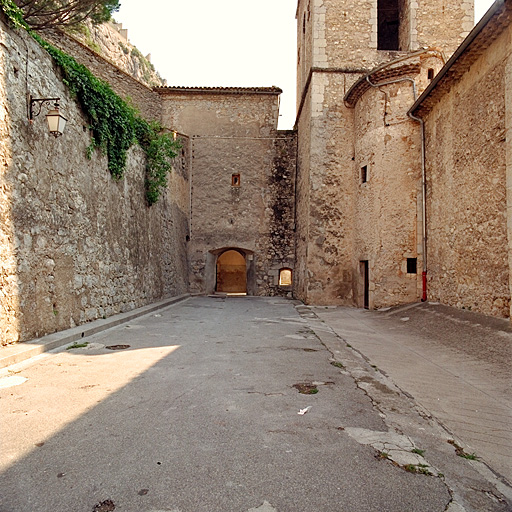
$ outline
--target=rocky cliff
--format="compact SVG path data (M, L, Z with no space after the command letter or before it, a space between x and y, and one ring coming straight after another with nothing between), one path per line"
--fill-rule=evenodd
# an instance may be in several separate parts
M151 63L148 56L146 57L134 46L129 41L127 35L127 30L122 28L122 25L114 22L104 23L106 24L95 25L90 22L86 22L74 29L66 30L69 34L118 67L138 80L150 87L166 85L166 81L160 76Z

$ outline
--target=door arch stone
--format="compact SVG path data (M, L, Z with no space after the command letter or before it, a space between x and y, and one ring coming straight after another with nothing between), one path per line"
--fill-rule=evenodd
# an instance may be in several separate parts
M206 293L209 294L217 292L222 293L247 293L247 295L254 295L256 289L255 270L254 251L238 247L229 247L229 246L208 251L206 261ZM228 270L230 258L228 252L234 251L237 255L230 253L233 258L232 263L238 261L239 265L233 265L239 267L238 272L239 283L243 282L241 275L243 266L245 264L245 287L243 291L225 291L225 285L230 283L228 276L228 281L224 280L227 276L221 274L221 279L220 288L218 285L219 260L220 260L221 272ZM246 262L243 264L242 259ZM237 269L230 269L234 271Z
M223 293L247 293L247 268L245 255L234 249L230 249L220 254L217 259L216 271L216 291Z

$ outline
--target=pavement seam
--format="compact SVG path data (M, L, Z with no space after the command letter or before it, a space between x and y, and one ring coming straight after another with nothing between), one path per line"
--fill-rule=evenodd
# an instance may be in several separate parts
M353 354L357 354L366 364L374 370L374 374L367 368L361 369L363 374L371 375L378 374L391 384L390 389L396 388L404 400L409 400L408 406L414 413L418 415L433 428L442 433L445 437L453 439L459 444L465 445L447 426L413 398L414 397L395 384L393 380L384 372L371 364L371 360L359 350L354 347L318 316L309 306L297 306L297 311L303 318L307 319L310 327L323 345L335 360L340 359L328 345L328 340L322 338L330 338L342 343L342 347ZM470 464L481 477L496 490L495 497L507 503L512 507L512 486L504 477L495 471L484 460L480 460L475 464ZM377 399L366 386L361 386L359 381L361 376L357 376L347 365L347 371L355 381L356 385L367 395L376 409L380 411L388 428L400 431L400 425L390 417L389 411L382 408L382 402ZM452 498L446 510L450 510L450 506L462 507L455 510L480 512L475 509L463 508L461 503L465 501L458 491L456 486L447 478L443 478Z

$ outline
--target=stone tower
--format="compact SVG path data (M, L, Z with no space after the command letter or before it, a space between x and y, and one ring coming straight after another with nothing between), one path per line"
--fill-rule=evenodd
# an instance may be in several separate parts
M473 27L473 0L299 0L297 11L298 48L297 65L297 111L298 151L296 233L297 239L297 257L294 283L297 297L309 303L338 304L379 307L417 300L421 296L422 240L422 199L421 132L419 124L406 115L415 99L430 82Z

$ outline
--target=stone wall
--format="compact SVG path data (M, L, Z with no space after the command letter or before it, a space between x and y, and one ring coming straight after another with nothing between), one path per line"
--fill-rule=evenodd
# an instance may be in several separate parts
M491 315L507 317L510 313L509 262L509 242L507 236L507 202L506 197L507 169L506 116L511 109L505 100L507 85L507 66L512 54L510 42L511 30L510 25L486 51L479 51L480 56L465 73L461 73L458 80L450 80L449 87L443 86L443 93L425 114L427 150L428 290L429 299ZM495 30L491 24L489 31Z
M374 262L375 280L391 269L390 290L376 286L373 292L373 306L417 298L417 275L404 280L403 261L417 256L419 266L422 258L418 253L417 184L411 175L417 176L420 163L417 125L408 120L397 120L404 126L383 127L381 99L376 91L368 93L377 103L366 102L355 112L346 106L344 97L354 83L373 69L399 59L409 59L411 51L427 46L439 47L430 67L436 71L442 66L440 49L451 54L471 28L472 1L401 1L403 17L409 18L400 31L401 51L377 50L377 0L299 0L297 12L299 55L305 56L306 62L298 66L298 118L297 250L296 294L308 303L361 305L361 277L359 262L367 257ZM394 248L384 260L377 242L379 236L372 234L367 244L361 229L374 232L377 228L371 222L379 212L374 209L373 198L362 199L369 193L362 190L358 179L363 160L367 160L380 169L374 179L378 184L372 193L382 197L383 204L398 204L401 193L394 194L402 179L386 181L384 168L407 153L407 158L402 161L407 183L406 204L413 212L395 223L397 212L392 215L392 231L401 250ZM400 116L404 116L414 101L409 84L389 93L400 102ZM435 29L428 31L423 28L435 18ZM426 67L424 57L416 56Z
M353 286L352 263L354 219L353 215L354 201L352 180L354 164L354 116L352 111L344 106L343 98L350 84L359 75L345 74L315 73L312 83L318 92L313 92L313 103L310 142L309 232L308 251L308 303L353 305ZM319 95L323 98L319 102Z
M227 249L237 249L247 260L248 293L252 295L270 295L290 293L291 289L280 289L277 283L279 268L294 268L294 244L293 221L294 214L295 138L293 133L277 131L279 89L199 88L195 89L161 88L164 126L172 126L191 135L192 145L191 186L191 238L189 246L191 274L190 278L191 292L212 293L216 288L216 259ZM237 175L240 182L232 182Z
M315 40L317 49L315 66L335 68L362 67L369 70L381 64L421 48L438 48L450 56L473 27L473 0L404 0L400 2L402 14L408 15L408 23L403 23L400 32L400 51L391 51L377 50L377 8L378 0L315 0L316 14L319 23Z
M311 127L311 95L307 95L303 104L302 109L298 117L298 122L296 126L298 135L297 150L296 187L295 195L296 201L295 230L296 228L296 250L295 281L294 285L295 295L298 299L306 301L308 296L308 283L309 279L308 262L309 228L309 213L310 205L309 200L310 192L311 141L309 136Z
M443 66L437 52L427 52L393 63L368 77L373 84L388 83L372 88L365 79L357 82L347 96L347 103L355 107L355 151L353 180L355 193L354 238L354 267L356 305L363 306L364 277L358 269L360 262L369 261L369 308L386 307L418 300L421 296L421 275L423 263L422 236L422 203L421 136L419 123L410 119L407 113L415 99L414 92L420 93L429 85L428 70L437 71Z
M88 122L74 100L68 94L50 57L25 32L14 33L0 21L0 160L2 164L0 175L0 324L1 344L27 340L144 305L160 299L187 292L186 238L188 233L189 192L188 179L187 140L184 138L184 151L170 178L170 187L161 201L151 208L146 206L144 195L144 154L136 147L129 154L126 176L122 181L113 181L107 169L107 158L95 152L90 160L86 158L86 149L89 144ZM27 93L37 97L60 97L62 110L69 119L63 136L56 139L48 133L43 112L30 123L27 117Z
M441 49L448 54L452 53L473 27L473 0L404 0L400 2L402 17L400 36L400 51L389 51L377 50L378 12L378 0L299 0L297 15L299 54L306 56L306 61L312 67L329 68L334 69L363 68L369 70L382 63L392 60L405 53L427 47L433 47ZM299 80L303 85L306 80ZM305 44L311 48L303 48ZM306 23L304 32L304 18Z
M297 15L296 14L297 22L297 91L296 98L298 106L300 102L302 93L306 87L306 85L314 60L314 38L317 31L314 25L316 19L314 0L300 0L298 4Z
M295 179L297 163L297 135L295 131L278 131L272 147L273 161L271 171L267 178L268 201L267 202L266 215L269 225L269 242L267 258L271 265L268 274L268 280L263 279L266 289L265 295L274 296L291 296L292 287L279 286L279 271L284 268L295 269Z
M355 110L356 132L354 182L356 206L355 214L354 269L362 261L369 261L369 308L377 308L415 301L420 297L421 269L407 274L407 258L418 259L421 266L421 252L417 250L421 239L421 232L418 228L418 203L421 199L421 145L419 125L407 118L407 111L413 100L411 83L399 83L378 89L369 89L358 102ZM364 287L363 276L357 271L357 291L356 304L362 308Z
M149 120L161 121L161 104L159 95L150 88L110 62L87 46L71 36L60 30L45 30L42 36L56 47L71 55L80 63L84 65L96 76L107 82L118 95L135 106L142 116Z

